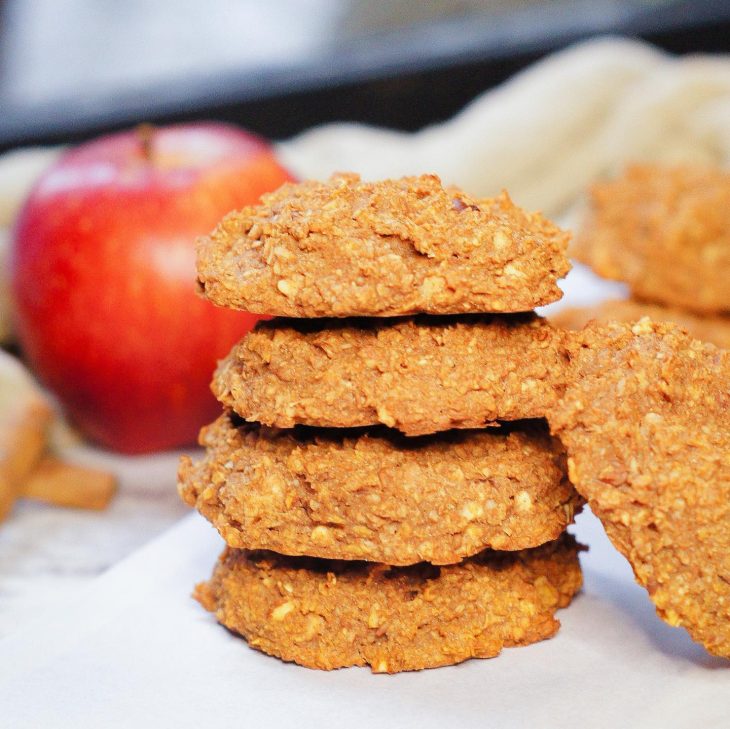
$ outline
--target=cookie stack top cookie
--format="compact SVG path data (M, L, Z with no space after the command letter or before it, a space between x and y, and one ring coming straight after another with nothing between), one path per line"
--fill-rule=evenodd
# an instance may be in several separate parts
M355 175L338 175L325 182L290 183L263 197L260 205L229 214L209 237L201 240L198 247L198 283L201 293L215 304L259 314L300 318L368 316L387 317L419 313L434 314L524 312L561 298L557 282L570 268L566 255L568 234L537 213L530 214L513 204L506 192L494 199L478 200L457 189L445 189L437 176L428 175L371 183L362 181Z

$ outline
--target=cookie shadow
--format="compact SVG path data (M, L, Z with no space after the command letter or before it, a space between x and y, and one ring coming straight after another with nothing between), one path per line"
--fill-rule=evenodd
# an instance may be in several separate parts
M636 583L630 583L602 573L594 572L587 577L584 593L595 595L608 602L619 611L648 638L654 648L670 658L678 659L705 669L730 671L730 661L711 654L700 644L693 641L685 629L668 625L657 615L654 606L645 590Z

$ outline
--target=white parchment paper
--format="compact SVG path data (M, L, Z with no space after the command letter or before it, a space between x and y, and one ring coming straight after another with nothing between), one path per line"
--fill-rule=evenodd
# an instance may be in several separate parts
M532 646L508 649L495 659L470 661L455 667L392 676L374 675L362 667L326 673L286 664L248 648L245 642L223 629L188 596L193 583L208 576L222 544L219 537L201 517L192 514L176 527L111 570L57 615L0 642L0 724L16 729L35 727L266 727L336 728L411 727L422 729L453 727L568 727L727 728L730 715L730 664L707 654L682 631L660 622L642 588L634 584L627 563L611 549L596 519L589 515L579 517L578 536L592 548L583 558L586 586L571 606L558 614L563 626L555 638Z

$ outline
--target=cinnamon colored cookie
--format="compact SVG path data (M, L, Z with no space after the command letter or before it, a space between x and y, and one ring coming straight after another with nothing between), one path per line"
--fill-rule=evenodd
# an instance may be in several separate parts
M353 427L381 423L412 436L456 428L478 428L494 421L541 417L553 406L565 386L568 359L565 334L533 315L464 317L423 317L389 320L306 321L278 320L258 324L219 365L211 387L218 399L245 419L284 428L299 424L328 427Z
M570 479L602 522L611 541L630 561L638 582L647 588L660 616L673 626L682 626L712 653L730 658L730 352L693 340L679 328L643 319L635 324L590 325L577 336L574 355L575 376L557 408L548 416L553 432L560 437L568 452Z
M634 165L617 180L596 185L592 191L592 206L583 231L576 241L573 252L576 258L589 265L601 276L627 282L636 297L702 313L730 312L730 173L714 168L666 167L651 165Z
M554 325L566 329L581 329L591 320L603 322L615 321L620 322L635 322L646 316L657 322L675 323L685 329L693 338L712 343L721 348L730 349L730 315L700 315L672 307L669 307L632 300L610 300L594 306L564 309L549 318Z
M336 559L362 559L404 566L424 560L435 563L453 563L489 547L502 550L516 550L536 546L558 537L583 503L566 477L563 449L539 424L531 424L527 430L508 432L495 428L484 431L464 431L412 439L382 429L361 433L316 430L278 431L247 425L236 426L225 414L200 435L208 451L198 464L184 456L180 467L179 486L182 498L212 522L230 546Z
M560 539L533 550L509 553L486 551L457 565L439 568L425 563L399 569L378 564L285 557L274 553L227 549L221 557L211 580L196 587L195 597L226 627L242 635L251 647L308 667L328 670L347 666L370 665L373 671L391 673L455 664L473 657L494 657L505 647L531 644L551 636L560 628L554 612L568 605L582 583L576 542L567 534Z
M421 312L435 314L527 311L562 297L556 281L570 270L566 255L568 235L539 214L522 211L505 193L495 199L478 200L456 189L445 189L437 176L427 175L371 183L361 181L357 175L338 175L323 183L313 181L284 185L277 191L263 196L259 205L242 209L225 217L211 235L198 241L198 281L200 292L215 304L260 314L299 317L394 316Z

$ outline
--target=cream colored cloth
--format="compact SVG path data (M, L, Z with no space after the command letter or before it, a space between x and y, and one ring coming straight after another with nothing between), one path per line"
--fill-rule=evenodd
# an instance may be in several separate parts
M445 182L458 185L478 196L491 196L505 187L519 204L557 216L565 212L593 180L614 172L629 160L685 161L726 165L730 162L730 57L691 56L679 58L669 56L644 43L616 38L602 38L577 45L535 64L502 85L481 95L451 120L412 134L351 124L331 124L306 132L278 146L283 160L300 177L324 178L338 170L356 171L368 179L436 171Z

